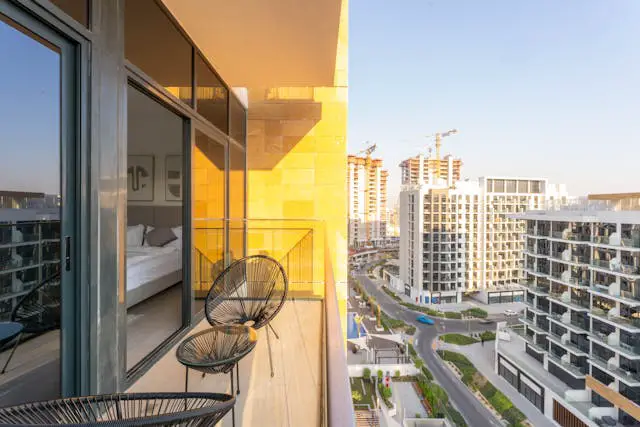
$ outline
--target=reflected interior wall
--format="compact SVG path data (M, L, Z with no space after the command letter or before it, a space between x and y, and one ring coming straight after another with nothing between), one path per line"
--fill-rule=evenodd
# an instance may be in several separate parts
M314 245L314 277L321 273L328 286L335 283L342 319L342 329L346 331L347 261L347 146L348 66L348 1L343 1L341 7L334 85L330 87L302 87L248 88L249 101L247 146L248 168L248 218L278 218L296 220L315 220L323 222L324 232L318 226L316 233L323 232L327 251ZM248 242L249 249L259 246L260 242L251 240L251 233ZM295 243L293 237L291 242L283 242L284 246Z

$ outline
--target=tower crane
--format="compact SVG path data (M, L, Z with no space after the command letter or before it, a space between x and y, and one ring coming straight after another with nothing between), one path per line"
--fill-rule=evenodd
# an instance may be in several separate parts
M372 153L376 150L377 146L378 145L374 143L365 149L362 150L357 153L357 155L367 154L365 155L368 157L370 157ZM368 140L367 143L369 143Z
M438 167L436 167L436 177L439 178L440 174L440 152L442 141L442 139L458 133L458 129L452 129L445 132L440 132L427 136L427 138L435 140L435 155L437 162Z

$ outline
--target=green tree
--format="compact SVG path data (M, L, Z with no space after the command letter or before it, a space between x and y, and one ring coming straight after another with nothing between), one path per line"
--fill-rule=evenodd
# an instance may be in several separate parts
M361 401L362 400L362 396L360 392L356 390L353 390L352 393L352 398L353 402L357 403Z
M368 379L372 378L371 377L371 372L370 368L366 367L363 370L363 378Z
M378 381L381 382L383 378L383 372L382 370L378 370L377 373Z

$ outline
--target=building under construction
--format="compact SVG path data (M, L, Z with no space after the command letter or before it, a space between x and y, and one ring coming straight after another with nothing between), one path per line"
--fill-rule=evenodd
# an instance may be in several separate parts
M376 246L384 242L386 238L387 202L387 189L388 171L382 169L383 163L381 159L372 159L368 151L366 157L361 157L353 155L348 155L349 223L349 246L354 247L360 247L368 245Z
M400 165L402 176L402 185L414 185L435 184L436 178L444 179L448 183L450 188L456 182L460 180L460 176L462 164L461 159L454 159L450 154L441 159L431 156L426 157L420 153L420 155L404 160Z

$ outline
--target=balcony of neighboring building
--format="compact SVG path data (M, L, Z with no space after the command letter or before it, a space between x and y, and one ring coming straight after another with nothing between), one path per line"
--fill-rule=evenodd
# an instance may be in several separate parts
M605 297L594 295L592 297L593 305L589 313L590 316L601 321L633 333L640 332L640 308L620 303L616 303ZM619 309L617 306L619 304Z

